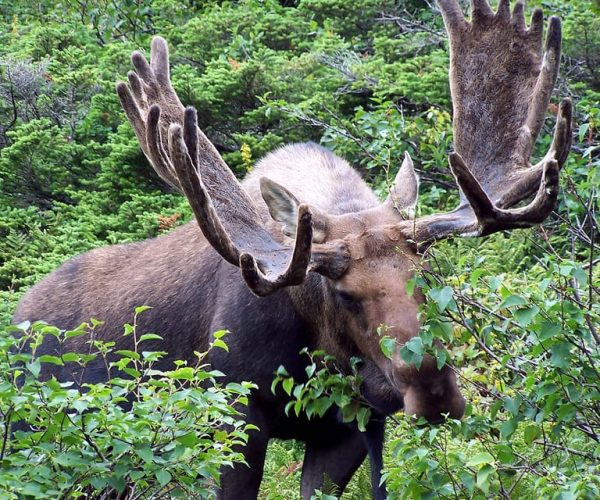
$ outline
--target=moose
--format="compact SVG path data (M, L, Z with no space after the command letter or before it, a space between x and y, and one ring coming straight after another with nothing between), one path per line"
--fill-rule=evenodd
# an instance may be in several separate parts
M570 150L572 106L567 98L560 103L552 144L540 163L530 164L532 149L542 127L559 69L562 25L557 17L550 17L544 47L542 10L534 11L528 28L524 16L524 2L518 0L511 13L509 0L501 0L495 13L486 0L472 0L471 20L465 18L457 0L438 0L450 42L450 85L453 108L454 151L449 156L449 165L460 191L459 205L453 211L418 217L407 215L418 199L418 179L410 156L406 154L386 200L381 203L349 163L315 143L287 145L267 155L240 184L211 142L198 127L196 109L183 107L170 82L168 45L160 36L152 39L150 63L140 52L134 52L128 82L116 84L120 101L142 149L158 175L188 198L196 220L152 240L91 250L68 261L25 294L14 316L14 322L44 320L67 330L93 317L105 320L96 335L115 342L118 349L129 349L130 338L120 334L135 307L144 304L154 307L140 317L139 328L162 333L164 340L156 347L169 353L157 368L169 370L176 359L194 362L194 351L206 351L213 331L229 329L229 351L210 350L208 361L233 381L250 380L257 384L244 411L246 421L257 426L243 450L247 463L223 469L217 496L228 499L257 498L268 442L272 437L305 441L300 494L307 500L327 477L342 491L368 454L371 460L373 497L387 496L381 477L385 417L400 410L434 423L463 417L465 403L450 363L438 369L432 357L427 355L419 369L403 361L397 350L391 358L382 354L378 329L382 324L399 347L419 333L418 309L425 299L418 290L408 294L406 285L423 259L422 248L442 238L484 236L498 231L530 227L542 223L556 206L560 171ZM269 388L280 364L298 381L306 377L307 358L299 353L303 348L323 350L333 356L341 370L349 370L351 357L360 357L361 394L375 410L364 434L352 423L345 423L333 408L320 419L285 414L286 396ZM87 382L97 382L108 376L100 362L86 372ZM43 368L60 379L69 378L61 366ZM48 342L39 352L50 353L56 346ZM85 349L80 337L72 340L77 349Z

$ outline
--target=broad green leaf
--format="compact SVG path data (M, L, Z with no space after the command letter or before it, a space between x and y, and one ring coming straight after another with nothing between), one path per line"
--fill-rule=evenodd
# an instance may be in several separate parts
M491 464L495 462L494 457L490 453L486 452L482 452L472 457L467 461L466 466L473 467L485 464Z
M172 479L172 475L166 470L157 470L155 474L156 478L158 481L161 487L163 487L167 485L171 480Z
M524 439L525 443L530 444L541 435L541 430L539 426L535 425L528 425L524 430Z
M380 348L382 352L388 359L392 359L395 353L396 347L397 345L395 339L385 336L380 339Z
M516 321L520 326L525 327L529 325L537 315L540 310L538 306L534 305L526 308L519 309L513 313L514 317Z
M229 349L227 345L224 341L219 338L216 338L212 343L212 347L217 347L229 352Z
M436 303L439 311L442 312L446 309L453 297L453 290L450 286L446 286L440 289L433 289L429 291L429 295L432 300Z
M527 304L526 300L522 297L518 295L510 295L504 299L498 308L501 309L517 306L521 306Z
M290 396L294 385L294 379L292 378L287 378L282 382L282 386L287 395Z
M63 361L60 357L49 355L43 355L38 358L40 362L44 363L48 363L60 366L64 365Z
M142 342L148 340L163 340L163 338L159 335L152 333L145 333L147 334L143 334L139 339L138 342Z

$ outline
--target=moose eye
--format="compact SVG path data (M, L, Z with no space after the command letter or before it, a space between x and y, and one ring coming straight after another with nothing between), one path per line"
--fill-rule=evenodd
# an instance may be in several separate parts
M353 312L359 312L361 307L360 299L346 292L342 291L336 291L336 296L341 305L345 308Z

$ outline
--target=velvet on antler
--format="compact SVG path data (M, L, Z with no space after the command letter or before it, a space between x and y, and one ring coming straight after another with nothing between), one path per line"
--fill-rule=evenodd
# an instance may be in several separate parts
M572 105L569 99L563 100L559 107L553 142L546 156L535 166L530 165L529 160L536 139L541 129L558 73L561 49L561 24L558 18L550 17L545 46L543 40L543 12L535 9L528 29L524 17L524 1L518 0L511 14L509 0L501 0L495 14L486 0L472 0L472 13L470 22L465 18L457 0L438 0L450 41L450 83L453 107L454 152L449 156L449 163L461 192L459 206L452 212L424 217L416 220L404 232L419 243L456 235L469 236L483 236L500 230L532 226L543 221L555 207L558 191L559 171L566 160L571 144ZM513 208L534 194L533 200L524 207Z
M294 247L289 247L278 243L264 226L255 205L214 147L198 127L196 109L182 106L170 82L168 49L165 40L156 36L153 40L150 64L138 51L133 53L132 62L136 71L128 73L129 86L121 82L117 86L117 91L126 114L134 129L143 151L160 177L187 197L203 234L217 252L230 263L239 267L248 286L256 295L267 295L285 286L297 285L303 282L309 269L316 266L312 250L312 215L308 206L302 204L299 208ZM321 265L327 259L320 259Z

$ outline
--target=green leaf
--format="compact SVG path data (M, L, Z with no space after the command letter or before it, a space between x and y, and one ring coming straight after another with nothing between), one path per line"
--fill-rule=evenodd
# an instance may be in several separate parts
M215 332L214 331L213 336L215 339L219 339L226 335L226 334L230 332L227 330L219 330Z
M518 395L513 398L507 397L503 398L505 409L510 413L515 416L518 414L520 406L522 402L522 398Z
M446 286L440 289L430 289L429 294L430 298L436 303L439 311L442 312L446 309L453 297L453 290L450 286Z
M136 316L152 308L151 306L143 305L142 306L136 307L135 310L135 314Z
M498 308L501 309L517 306L521 306L527 304L526 300L522 297L518 295L510 295L504 299Z
M501 463L506 464L510 464L514 463L516 457L515 456L510 446L506 445L498 445L496 448L496 453L498 458Z
M540 310L538 306L534 305L529 307L520 309L514 312L513 314L516 321L520 326L524 327L528 326L539 312Z
M167 485L171 480L172 479L172 475L166 470L157 470L155 474L156 478L158 481L161 487L163 487Z
M419 337L413 337L401 348L400 353L404 361L410 365L414 365L418 369L422 363L423 357L424 352L422 339Z
M552 355L551 356L550 363L555 366L561 368L566 368L569 366L571 357L570 355L571 345L566 342L562 342L552 346L551 351Z
M590 125L590 123L583 123L579 128L578 133L578 137L579 143L583 143L584 140L587 132L588 132Z
M143 335L139 338L139 342L142 342L148 340L163 340L163 338L159 335L152 333L148 333Z
M80 357L78 354L74 353L66 353L62 355L62 360L65 362L74 362L78 361Z
M43 355L38 358L40 362L44 363L48 363L60 366L64 365L63 361L60 357L49 355Z
M111 487L115 490L120 493L124 490L126 485L125 481L123 477L118 477L112 476L107 478L107 481Z
M580 286L584 286L587 284L588 280L588 276L584 270L580 267L576 267L573 271L573 276L579 284Z
M396 348L396 341L392 337L385 336L380 339L380 348L382 352L388 359L392 359L394 355Z
M539 334L539 340L543 342L552 338L556 336L562 332L562 326L560 323L556 323L545 321L541 327L541 331Z
M288 372L287 371L283 365L281 365L277 368L276 373L276 375L279 377L285 377L289 376Z
M288 378L283 381L282 386L287 395L290 396L294 385L294 379L292 378Z
M486 271L484 268L480 267L471 272L470 279L470 284L473 289L476 286L479 279Z
M296 416L299 416L302 408L302 402L301 400L297 400L294 404L294 411Z
M271 384L271 392L272 394L276 394L276 388L280 381L280 379L278 378L274 378L272 383Z
M366 432L366 425L370 418L371 414L371 410L366 407L362 407L358 410L356 418L358 429L362 432Z
M441 370L445 364L448 356L446 350L442 349L436 349L435 355L436 361L436 365L438 370Z
M485 464L490 464L494 463L494 457L490 453L486 452L482 452L470 458L466 463L466 466L473 467Z
M316 400L315 399L314 405L315 411L319 416L323 416L328 409L334 404L333 400L332 400L328 398L322 397Z
M199 440L195 432L190 432L188 433L177 437L176 440L185 447L187 448L191 448L195 447Z
M30 371L32 375L36 378L38 377L41 370L41 364L38 358L26 364L26 368Z
M139 360L141 356L137 352L129 350L118 350L114 353L124 358L131 359Z
M490 485L489 478L495 471L494 467L488 464L480 468L477 474L477 478L476 482L478 487L485 493L487 494L489 490Z
M135 449L135 453L143 460L148 463L150 463L154 461L154 455L152 450L148 445L145 445L138 447Z
M528 425L524 430L524 440L526 444L530 444L541 435L541 429L536 425Z
M173 371L166 372L166 376L172 379L183 380L192 380L194 376L194 372L193 368L189 367L183 367Z
M229 349L225 342L219 338L216 338L212 343L212 347L217 347L222 349L226 351L227 352L229 352Z

